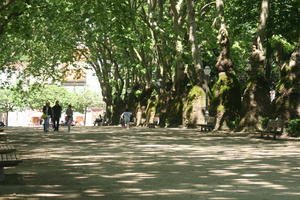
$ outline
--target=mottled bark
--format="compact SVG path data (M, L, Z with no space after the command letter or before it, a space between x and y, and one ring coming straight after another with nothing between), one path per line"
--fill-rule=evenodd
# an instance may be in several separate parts
M173 80L173 85L177 95L179 95L183 93L184 89L185 71L184 73L184 63L182 59L183 53L183 28L182 28L185 17L184 10L184 4L183 0L170 0L170 9L173 20L173 28L175 36L174 38L175 46L176 53L174 57L175 68L175 72Z
M235 120L239 113L240 103L240 89L238 81L235 76L231 59L230 58L230 44L228 32L224 20L223 12L224 4L222 0L217 0L216 5L219 23L220 23L220 27L218 37L219 42L221 49L217 62L215 66L219 74L218 80L213 88L213 95L211 108L210 110L211 114L216 116L216 123L215 130L219 130L230 127L230 122Z
M193 62L193 67L189 68L188 73L190 79L194 85L201 85L201 80L204 80L204 76L201 70L203 67L203 63L200 56L201 53L197 43L197 39L196 28L197 28L195 18L195 14L194 1L192 0L187 0L188 23L189 27L189 39L191 46L191 51Z
M265 76L266 61L265 50L263 44L265 36L266 22L268 17L269 7L269 0L262 0L261 8L260 21L255 40L252 46L252 52L250 56L250 60L251 68L249 76L250 76L249 82L245 91L243 101L243 110L240 125L245 131L250 130L260 130L260 118L263 117L268 116L271 109L270 105L269 86Z
M162 18L163 14L163 2L161 1L157 2L156 0L147 0L148 8L148 12L146 12L144 8L143 11L143 18L146 24L148 25L151 36L153 47L154 52L151 65L156 66L157 78L162 80L161 83L161 87L165 89L165 82L168 78L169 68L166 59L166 52L165 54L163 47L162 49L163 44L167 44L166 43L161 35L162 35L164 31L160 29L155 19L157 10L159 9L159 18ZM163 90L160 92L164 92Z

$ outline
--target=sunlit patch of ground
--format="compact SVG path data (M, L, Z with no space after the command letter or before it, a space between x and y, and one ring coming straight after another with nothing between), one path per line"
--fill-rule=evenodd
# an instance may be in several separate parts
M69 134L63 126L62 131L45 133L39 128L7 128L7 142L14 145L19 151L24 162L15 167L5 169L6 177L5 181L0 183L0 199L100 199L117 200L162 199L179 200L198 199L217 200L264 199L300 199L300 172L300 145L299 140L280 139L279 140L261 139L253 135L220 133L216 134L204 134L191 129L155 129L141 128L123 129L119 127L74 127Z

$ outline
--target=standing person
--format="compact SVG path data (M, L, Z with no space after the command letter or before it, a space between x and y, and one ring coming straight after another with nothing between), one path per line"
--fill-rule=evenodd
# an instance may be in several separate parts
M66 111L66 115L67 115L66 119L66 123L68 127L68 132L70 132L70 127L72 123L73 119L73 113L72 106L70 105L68 105L68 107Z
M62 109L63 108L59 105L59 101L56 101L55 105L52 108L53 116L52 120L53 118L53 123L54 131L59 131L59 126L60 120Z
M99 115L99 121L98 126L102 126L103 120L102 116L101 115L100 113Z
M130 126L130 119L132 115L132 113L127 110L129 109L126 109L126 111L122 113L121 118L123 118L125 127L129 128Z
M94 122L94 126L97 126L95 125L100 126L102 125L102 118L101 114L99 114L99 118L96 118Z
M44 132L48 132L49 130L49 122L52 115L52 108L50 106L50 102L47 101L45 105L43 107L43 116L44 116L43 118L44 122L43 127L44 125Z

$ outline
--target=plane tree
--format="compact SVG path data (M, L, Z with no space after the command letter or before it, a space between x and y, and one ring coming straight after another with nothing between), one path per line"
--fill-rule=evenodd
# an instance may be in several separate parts
M8 69L7 66L17 62L28 63L20 79L27 84L30 76L36 77L39 83L61 81L70 64L83 57L95 72L101 85L103 99L107 106L107 115L112 123L117 123L120 112L127 107L134 108L143 106L156 111L164 123L182 124L182 111L185 100L195 86L202 88L202 92L213 86L211 114L217 115L219 120L216 129L221 129L223 121L227 123L241 119L241 127L258 128L252 125L257 124L260 118L269 114L265 111L270 105L268 91L279 82L287 89L294 88L283 81L287 74L287 62L291 59L297 43L299 19L299 4L297 0L274 1L260 0L251 1L241 0L224 1L154 0L84 1L75 0L51 1L25 0L20 1L7 0L0 3L0 16L2 20L0 26L1 70ZM206 65L213 66L211 80L207 83L204 77L203 70ZM277 94L284 96L283 87L277 86ZM243 110L238 108L241 100L239 92L243 94ZM147 106L154 99L153 107ZM297 105L288 109L295 111Z

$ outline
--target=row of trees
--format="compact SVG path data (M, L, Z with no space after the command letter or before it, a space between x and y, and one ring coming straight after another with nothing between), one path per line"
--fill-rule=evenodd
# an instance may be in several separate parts
M71 63L82 55L94 70L101 85L103 98L107 107L107 115L112 123L117 123L119 115L126 106L132 110L146 107L145 112L155 111L160 117L162 124L182 124L183 110L190 93L196 86L202 94L204 89L211 88L211 100L210 113L218 117L216 129L221 129L224 123L230 125L234 121L237 127L245 129L257 129L261 117L281 117L287 120L300 117L299 73L300 35L299 1L293 0L272 1L268 0L232 0L228 1L218 0L214 1L204 0L195 1L191 0L117 0L94 1L66 0L57 1L21 0L23 1L8 0L0 2L0 51L0 66L2 70L14 70L8 67L13 62L29 62L28 66L20 76L24 77L19 85L26 84L26 76L38 76L41 83L50 79L54 81L60 80L69 67L57 68L60 63ZM203 71L206 65L213 67L212 80L207 83ZM269 94L270 89L276 89L277 94L275 104L271 104Z

